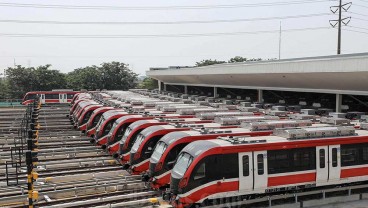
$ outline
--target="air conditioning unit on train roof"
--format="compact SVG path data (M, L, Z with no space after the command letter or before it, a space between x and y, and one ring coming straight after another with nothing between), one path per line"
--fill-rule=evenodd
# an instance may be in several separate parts
M242 122L241 127L248 129L252 131L258 131L273 130L279 128L293 128L298 127L311 126L312 124L313 123L309 120L280 120L278 121L264 121L247 123L243 123Z
M311 127L307 128L285 129L275 129L273 132L274 135L286 138L290 140L304 139L317 138L333 137L346 136L352 136L356 135L355 132L355 128L350 126L337 126L333 127Z

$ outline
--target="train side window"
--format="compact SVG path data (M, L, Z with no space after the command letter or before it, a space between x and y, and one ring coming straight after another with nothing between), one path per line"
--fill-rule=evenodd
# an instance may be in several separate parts
M316 157L316 153L315 148L301 148L297 149L294 149L293 154L293 171L298 171L311 170L316 168L316 162L315 164Z
M259 175L263 175L264 173L264 155L262 154L258 154L257 157L258 174Z
M337 148L332 148L332 167L337 167Z
M74 94L67 94L67 99L72 99L74 96Z
M351 145L347 146L341 146L341 166L347 166L358 165L359 163L359 146L355 145Z
M362 159L365 165L368 161L368 146L366 145L362 147Z
M243 176L249 176L249 171L250 173L249 168L249 157L248 155L244 155L242 158L243 170Z
M206 165L204 161L198 168L196 171L196 173L194 175L194 180L198 180L206 177L205 175L206 167L205 167Z
M270 150L272 151L268 151L267 159L268 167L268 174L273 174L280 173L289 172L291 171L290 166L291 168L291 163L289 155L290 151L291 150Z
M320 165L319 163L320 168L325 168L325 149L320 149L319 151L319 155Z

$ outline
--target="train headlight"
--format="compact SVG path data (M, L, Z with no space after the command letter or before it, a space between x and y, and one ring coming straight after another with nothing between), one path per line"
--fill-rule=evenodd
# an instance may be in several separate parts
M155 170L156 172L161 170L162 168L162 162L161 162L157 163L157 164L155 168Z
M188 183L187 177L185 177L182 179L181 180L179 183L179 188L185 188L183 187L187 186L187 181Z

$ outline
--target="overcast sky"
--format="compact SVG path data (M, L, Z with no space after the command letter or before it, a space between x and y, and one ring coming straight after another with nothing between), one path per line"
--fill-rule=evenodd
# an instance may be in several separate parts
M130 25L124 24L102 25L81 24L75 25L53 24L5 23L0 21L0 70L14 65L14 58L17 65L34 66L46 64L52 64L53 68L66 73L76 68L91 65L97 65L103 62L118 61L129 64L134 71L142 75L151 67L161 67L183 65L193 65L197 61L209 58L221 60L226 60L237 55L252 58L278 58L279 32L267 33L207 36L181 37L164 37L158 36L146 38L62 38L40 37L9 37L2 34L35 34L72 35L155 35L178 34L231 33L263 31L274 31L279 29L280 19L275 19L264 21L255 20L225 23L197 24L178 24L158 25L136 24ZM0 20L24 20L98 22L114 21L125 22L148 22L197 21L226 20L320 14L319 16L289 19L282 19L282 35L281 58L327 55L336 55L337 30L329 28L328 19L337 19L337 15L320 15L324 13L331 13L329 7L338 3L334 1L315 0L311 3L285 5L281 6L262 6L229 8L140 10L120 10L102 9L98 10L78 9L57 9L10 7L5 7L3 3L49 4L103 6L136 7L198 6L207 5L254 4L276 2L293 2L302 0L208 0L204 1L192 0L177 0L173 1L155 0L116 1L108 0L42 0L0 0ZM342 53L368 52L368 0L353 0L353 6L348 10L355 13L345 13L344 16L353 16L348 29L364 32L343 31L342 40ZM288 29L319 28L299 31L288 31Z

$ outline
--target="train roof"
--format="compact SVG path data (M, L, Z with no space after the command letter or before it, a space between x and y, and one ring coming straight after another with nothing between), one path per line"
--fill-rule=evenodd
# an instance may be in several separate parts
M186 146L182 151L190 154L194 157L196 157L202 153L209 150L217 147L221 148L221 153L227 152L231 152L236 153L246 151L252 151L252 148L261 148L259 145L263 146L263 150L274 149L283 149L287 148L287 143L294 146L289 148L295 148L302 147L301 143L308 145L316 145L314 146L322 145L326 145L327 142L334 142L339 143L341 140L338 139L346 140L347 143L357 143L362 142L363 136L368 141L368 131L364 130L355 130L355 133L352 135L338 136L330 136L314 138L307 138L291 139L286 137L273 135L269 136L247 137L226 137L208 140L195 141ZM320 131L336 128L336 126L332 126L330 127L320 127L298 128L299 129L321 130ZM283 131L281 129L277 131ZM288 129L291 130L296 130L294 129ZM276 144L280 144L279 146Z
M144 129L141 133L142 134L146 136L147 136L152 133L160 130L167 129L178 129L175 126L171 125L154 125L156 126L151 126Z
M160 121L154 119L151 119L147 120L139 120L134 122L129 125L129 128L133 129L137 128L142 125L150 123L160 123Z
M105 110L112 110L115 108L107 106L103 106L94 110L94 113L98 113Z
M136 118L143 118L143 116L141 115L127 115L122 117L121 117L116 120L115 123L120 123L125 121L129 119Z
M97 108L102 107L104 106L100 104L92 104L94 105L87 106L85 110L87 110L85 111L89 110L93 108Z
M78 91L30 91L32 92L27 92L26 95L31 94L61 94L59 93L68 94L75 94L80 92Z
M110 111L104 112L103 115L104 119L108 119L110 117L117 115L124 115L129 114L123 110L112 110Z

